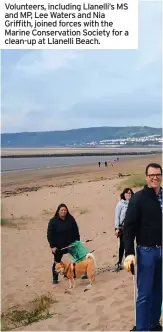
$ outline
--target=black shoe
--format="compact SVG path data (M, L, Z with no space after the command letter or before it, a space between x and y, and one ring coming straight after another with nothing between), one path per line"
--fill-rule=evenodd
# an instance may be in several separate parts
M123 268L121 264L119 263L116 264L117 267L115 268L115 272L121 272L119 271L123 269Z
M58 284L58 274L55 270L54 267L56 266L53 266L52 271L52 278L53 282L51 283L55 284Z
M60 282L58 280L54 279L53 280L53 284L58 284Z
M136 331L136 326L135 326L129 331Z
M87 274L86 274L82 276L83 281L84 280L88 279L88 278Z
M149 329L149 331L162 331L162 327L159 323L157 326Z

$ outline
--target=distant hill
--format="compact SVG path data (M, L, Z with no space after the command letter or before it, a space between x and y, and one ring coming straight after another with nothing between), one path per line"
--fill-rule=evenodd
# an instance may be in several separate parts
M5 133L1 134L1 147L16 148L30 148L53 147L71 146L78 145L84 145L95 141L97 145L101 140L119 139L133 137L140 137L154 135L162 135L162 128L155 128L144 126L132 126L130 127L100 127L84 128L61 131L35 132L9 133Z

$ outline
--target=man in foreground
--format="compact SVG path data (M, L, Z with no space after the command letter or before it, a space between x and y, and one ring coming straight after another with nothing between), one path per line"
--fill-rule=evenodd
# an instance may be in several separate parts
M134 240L136 236L137 248L137 279L138 295L136 305L136 326L130 331L162 331L162 328L159 322L161 314L162 296L162 190L161 186L162 176L162 169L160 165L155 163L151 163L146 168L145 172L147 185L145 185L143 189L134 194L130 201L124 222L124 238L125 256L124 267L130 272L132 262L135 266L135 259Z

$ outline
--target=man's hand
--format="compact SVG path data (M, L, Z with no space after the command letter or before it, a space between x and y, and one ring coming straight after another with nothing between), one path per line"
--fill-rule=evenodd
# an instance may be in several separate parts
M116 229L115 232L116 237L118 238L119 237L119 233L120 233L119 229Z
M129 255L125 258L124 263L124 267L129 273L131 270L131 265L132 263L135 267L136 262L135 257L134 255Z
M55 246L53 249L52 247L52 253L55 254L57 249Z

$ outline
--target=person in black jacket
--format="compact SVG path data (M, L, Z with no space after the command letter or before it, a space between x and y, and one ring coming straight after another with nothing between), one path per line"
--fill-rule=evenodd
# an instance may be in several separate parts
M53 218L49 221L47 233L47 238L50 245L50 247L54 256L54 262L52 268L53 280L53 284L57 284L58 282L58 275L55 269L56 262L60 262L63 255L69 252L68 251L67 249L61 250L63 248L67 247L77 240L80 241L80 238L78 226L74 218L69 212L68 207L64 204L60 204L57 209L55 214Z
M137 248L137 279L138 295L136 305L136 326L130 331L162 331L162 328L159 322L161 314L162 296L162 190L161 186L162 176L162 169L160 165L155 163L151 163L146 168L146 179L147 185L145 185L143 189L134 194L130 201L124 222L124 237L125 257L124 266L129 272L131 269L131 264L135 264L134 240L136 236Z

